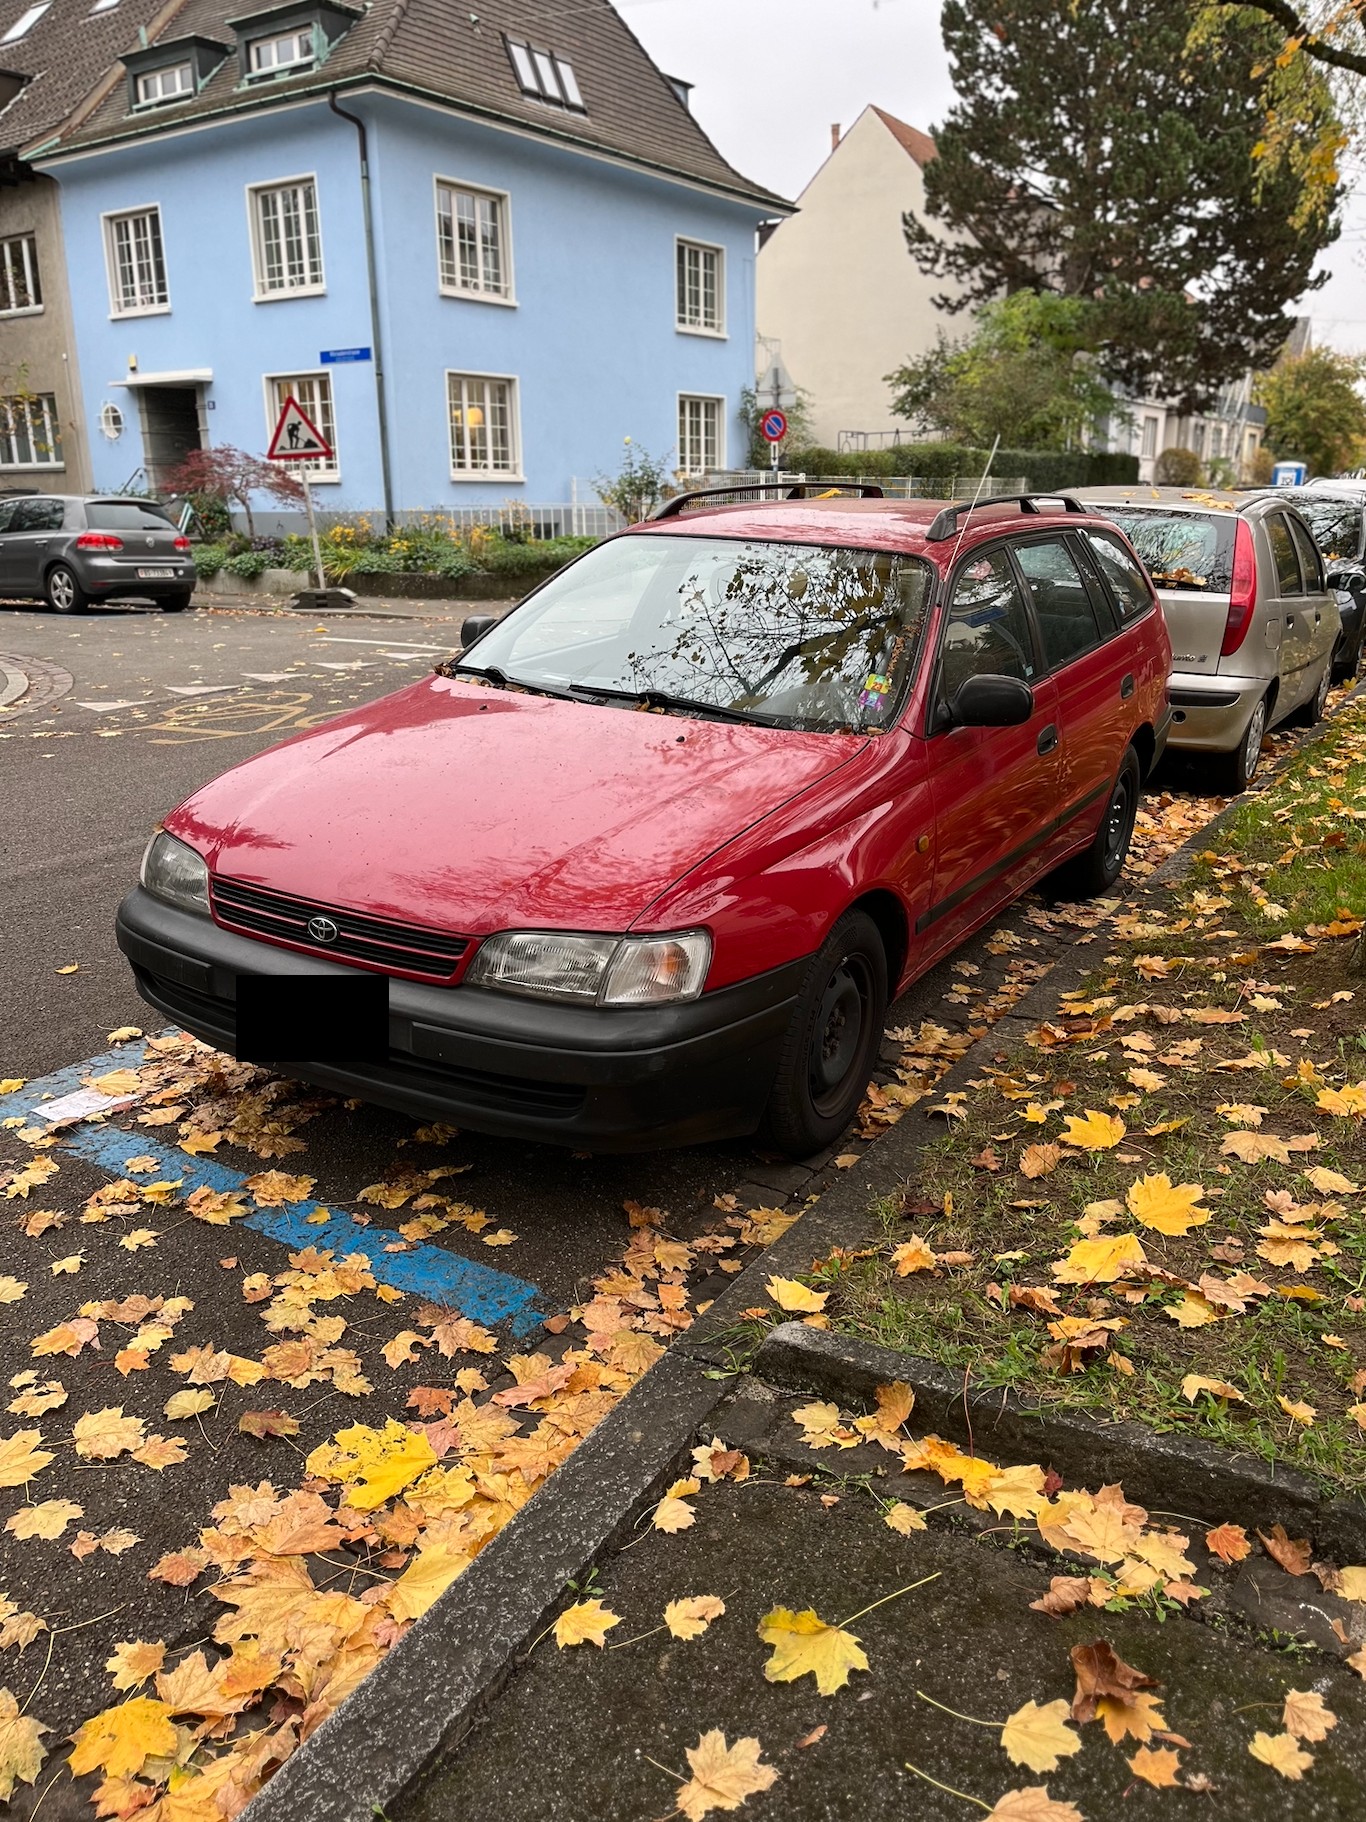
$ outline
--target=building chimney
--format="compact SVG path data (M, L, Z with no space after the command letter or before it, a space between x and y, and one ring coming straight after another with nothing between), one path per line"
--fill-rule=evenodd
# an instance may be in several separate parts
M838 149L841 141L842 131L840 123L833 123L831 127L831 151Z

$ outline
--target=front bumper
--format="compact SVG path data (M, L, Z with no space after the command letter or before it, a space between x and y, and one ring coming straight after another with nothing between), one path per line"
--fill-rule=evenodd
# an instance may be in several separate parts
M1257 702L1266 694L1272 679L1197 673L1172 673L1168 690L1172 713L1169 741L1171 749L1226 753L1235 752L1242 740Z
M472 988L435 986L389 977L389 1056L385 1064L289 1064L290 1073L312 1083L415 1115L498 1135L598 1151L645 1151L746 1134L757 1128L772 1086L781 1046L807 964L800 960L677 1007L604 1009L567 1006ZM116 934L143 998L196 1035L228 1053L234 1050L236 977L240 974L355 975L350 967L297 954L223 929L208 917L180 910L135 887L116 913Z

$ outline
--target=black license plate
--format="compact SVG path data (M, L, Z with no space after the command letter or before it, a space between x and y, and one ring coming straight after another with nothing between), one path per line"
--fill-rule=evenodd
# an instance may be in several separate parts
M388 1057L388 976L358 973L353 976L321 975L242 974L236 978L236 1055L241 1060L259 1063L377 1063Z

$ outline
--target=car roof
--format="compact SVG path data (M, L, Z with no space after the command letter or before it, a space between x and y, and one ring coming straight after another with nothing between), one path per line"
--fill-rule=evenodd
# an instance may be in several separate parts
M1018 497L974 505L968 501L866 498L843 494L828 498L784 499L699 506L665 519L647 521L631 528L629 535L710 535L812 544L839 544L917 554L931 561L946 560L958 546L974 545L1004 533L1024 534L1089 526L1114 531L1103 516L1045 504L1058 496L1025 496L1034 502L1033 510L1023 511ZM929 539L932 522L948 509L960 513L950 536Z
M1128 486L1090 487L1077 490L1075 496L1082 504L1156 511L1160 510L1215 514L1241 513L1263 504L1268 490L1247 491L1194 487L1159 486L1138 483Z

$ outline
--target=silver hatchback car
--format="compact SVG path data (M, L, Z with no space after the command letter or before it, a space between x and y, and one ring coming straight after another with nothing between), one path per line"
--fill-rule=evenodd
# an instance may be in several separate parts
M1225 782L1240 791L1255 777L1266 730L1294 716L1311 724L1321 717L1331 681L1333 652L1343 627L1336 596L1327 586L1323 559L1308 528L1290 503L1269 495L1141 486L1083 490L1079 497L1123 528L1150 573L1164 611L1173 650L1170 747L1218 757Z

